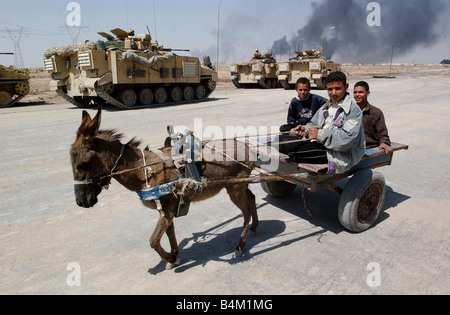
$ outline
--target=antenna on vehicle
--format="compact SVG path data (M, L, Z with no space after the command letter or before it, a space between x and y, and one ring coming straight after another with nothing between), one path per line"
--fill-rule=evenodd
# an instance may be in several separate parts
M153 0L153 5L154 21L155 37L155 41L157 41L158 40L157 35L157 30L156 15L155 5L155 1Z
M129 1L125 0L125 7L126 19L127 29L129 29L129 25L128 12L128 2Z

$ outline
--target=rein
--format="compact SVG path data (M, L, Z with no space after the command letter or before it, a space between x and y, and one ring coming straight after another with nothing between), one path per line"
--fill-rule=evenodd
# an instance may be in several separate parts
M162 152L156 153L162 160L161 161L149 164L146 163L145 152L141 150L143 165L138 167L117 172L115 170L123 156L126 145L122 145L120 154L108 175L101 176L97 175L89 180L74 180L74 185L96 185L103 189L107 189L110 184L110 180L106 185L101 185L101 182L106 179L123 174L144 169L147 189L142 191L136 192L142 200L155 201L158 210L163 209L159 200L160 197L170 194L177 194L177 191L181 191L180 196L187 194L191 194L202 190L207 186L220 186L228 184L247 183L246 184L270 181L296 179L298 174L290 175L280 175L282 174L273 175L263 174L260 170L258 175L254 176L239 178L231 178L219 180L211 180L201 179L201 181L190 178L183 178L179 173L180 179L176 181L155 187L150 187L148 179L148 173L153 174L151 166L160 165L168 162L169 158L165 159ZM250 167L236 160L224 151L219 150L222 155L241 165L246 168L250 169ZM313 216L307 207L304 192L303 185L302 196L304 205L308 215ZM280 144L306 141L303 139L280 142L274 144ZM179 208L177 216L186 215L189 207L188 205L182 214ZM204 146L213 149L207 143L203 143ZM98 177L98 182L93 180ZM189 193L184 192L189 190Z
M117 167L119 162L123 155L125 145L122 145L121 153L120 153L119 157L115 163L109 174L109 175L100 176L98 180L100 182L105 179L124 174L145 169L146 175L147 180L148 178L148 172L152 173L151 168L153 166L160 165L166 163L163 161L159 161L154 163L146 164L145 154L141 149L141 153L143 156L144 164L143 166L139 166L135 168L127 169L122 171L114 172ZM98 185L98 183L94 183L94 178L100 175L97 175L92 178L93 179L80 181L74 180L74 185L87 185L91 184ZM279 144L277 145L284 144L293 143L305 141L303 138L298 140L294 140L279 142L272 142L274 143L268 142L271 144ZM220 152L226 157L233 159L225 153L228 150L224 150ZM208 140L204 140L202 144L211 149L213 149L207 145ZM234 137L236 138L222 139L223 140L235 140L240 137ZM289 134L289 132L282 132L277 135ZM250 148L253 146L249 146Z
M102 185L100 184L104 179L113 177L115 174L114 172L117 167L119 163L119 162L123 156L125 145L122 145L121 150L121 151L118 158L111 169L110 174L111 175L101 176L99 177L98 182L94 183L94 179L100 175L97 175L92 178L88 180L78 181L79 180L74 180L74 184L77 185L87 185L91 184L100 186L102 189L108 186L110 184Z

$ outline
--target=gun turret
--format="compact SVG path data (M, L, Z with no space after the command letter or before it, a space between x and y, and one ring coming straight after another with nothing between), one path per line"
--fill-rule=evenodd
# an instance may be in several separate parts
M177 49L167 48L163 48L160 50L170 52L174 51L189 52L191 51L188 49Z

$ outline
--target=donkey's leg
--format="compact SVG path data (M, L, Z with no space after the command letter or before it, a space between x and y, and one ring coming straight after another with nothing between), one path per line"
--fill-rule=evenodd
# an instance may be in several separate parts
M179 263L179 259L177 255L166 252L160 243L163 236L165 232L166 232L170 225L173 225L173 217L169 216L168 214L161 211L160 214L161 214L156 227L150 239L150 245L160 256L162 260L166 262L173 267L175 264Z
M256 200L255 196L247 186L246 192L247 196L248 210L250 211L252 218L252 225L250 229L251 231L256 232L256 230L259 224L259 220L257 212L256 204Z
M241 233L240 240L236 250L238 254L242 255L245 245L247 241L247 237L249 225L251 218L251 214L248 208L246 186L238 185L226 188L232 202L241 210L244 217L244 224L243 229Z
M171 254L174 255L178 256L179 254L179 250L178 243L176 238L174 224L173 219L172 222L168 227L166 231L167 236L168 236L171 248Z

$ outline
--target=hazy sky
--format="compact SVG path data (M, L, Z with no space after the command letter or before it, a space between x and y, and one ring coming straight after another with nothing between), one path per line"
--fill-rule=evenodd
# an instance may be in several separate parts
M69 28L74 36L80 31L78 41L90 40L95 41L101 38L96 32L102 31L108 32L117 27L124 29L133 28L137 34L146 33L148 26L154 39L166 47L175 48L190 49L193 55L202 56L208 53L214 63L216 58L217 25L219 0L101 0L89 1L79 0L81 11L81 29ZM304 1L294 0L223 0L221 8L220 31L220 64L228 64L234 61L242 62L251 58L254 50L258 48L263 53L272 47L273 42L285 36L289 39L294 37L297 31L305 26L313 11L312 4L323 0L308 0ZM0 0L1 15L0 20L0 52L14 52L14 45L5 28L12 30L17 41L17 30L23 27L24 31L20 44L25 67L42 66L44 52L51 47L71 44L72 40L65 26L69 12L66 8L71 1L63 0ZM450 59L450 39L442 35L432 47L420 47L406 54L395 58L395 62L439 63L443 59ZM0 63L5 65L14 64L14 56L0 56ZM442 26L446 34L450 29L447 22ZM343 56L336 62L348 62ZM285 59L289 56L276 56L280 59ZM156 11L156 31L154 14ZM389 24L380 26L388 28ZM304 47L318 49L320 47Z

